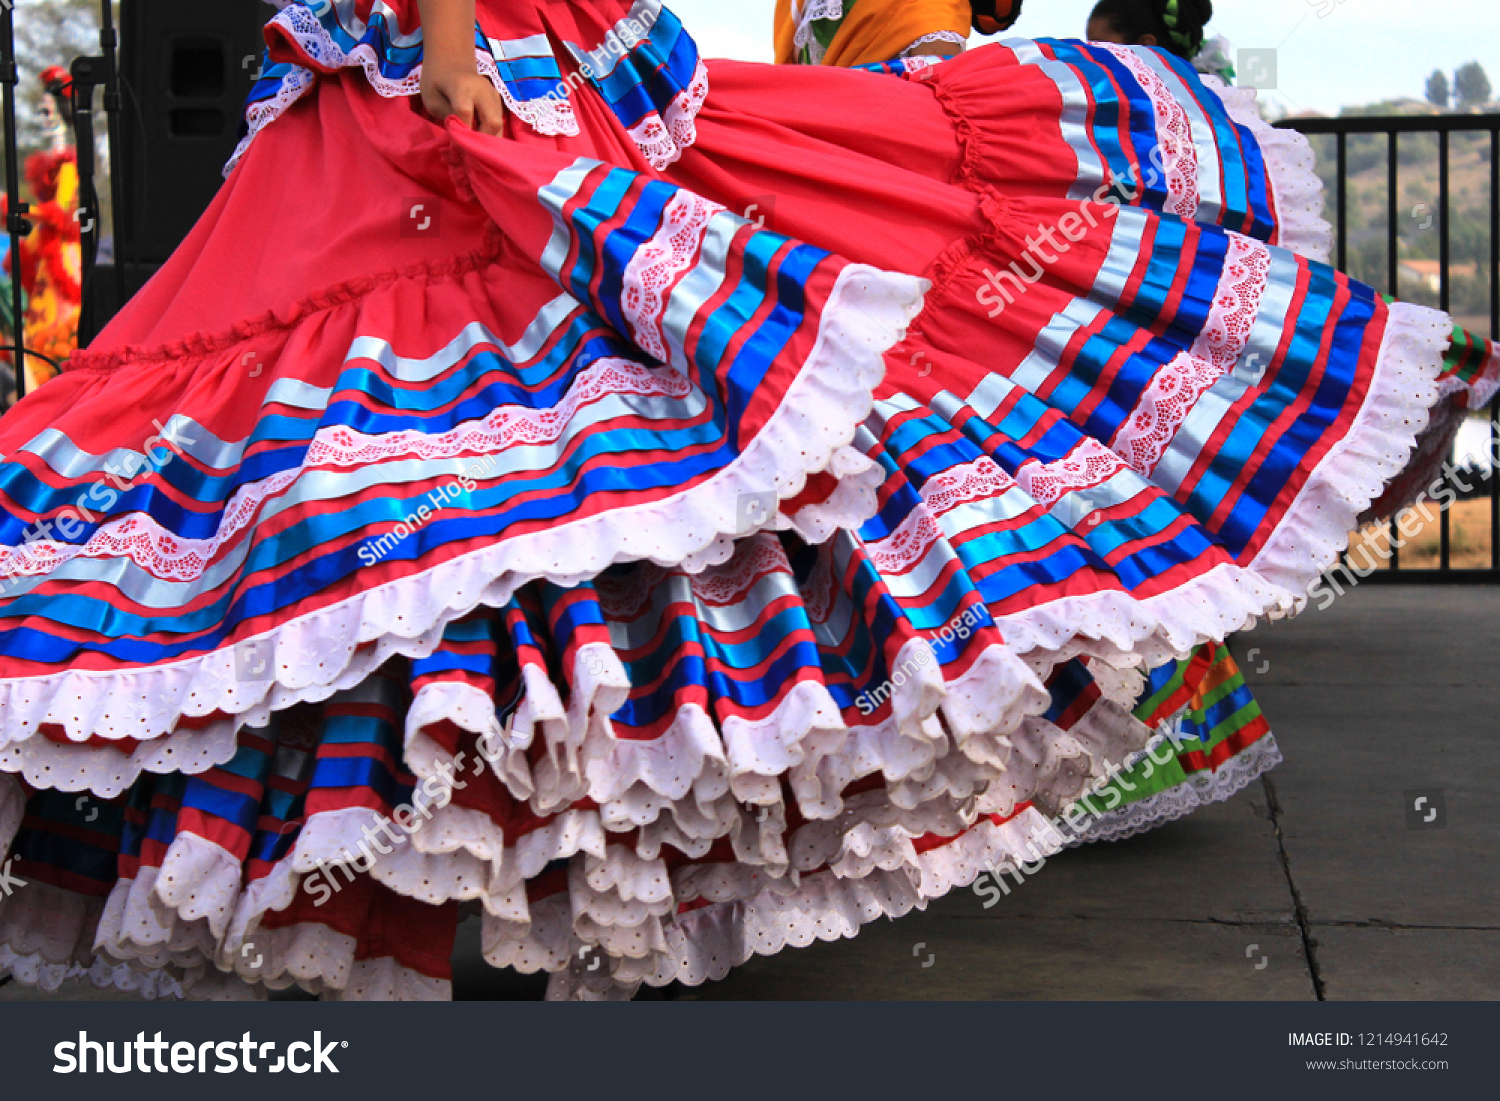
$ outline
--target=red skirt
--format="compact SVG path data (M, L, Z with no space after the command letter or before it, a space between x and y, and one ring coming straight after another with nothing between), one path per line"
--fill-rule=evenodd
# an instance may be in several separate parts
M213 206L162 272L63 374L0 421L0 852L26 887L0 901L0 968L48 986L79 974L156 993L249 997L295 983L336 997L443 997L454 930L466 908L480 914L490 963L558 973L558 995L595 996L717 976L752 953L836 937L1068 842L1050 822L1154 737L1131 711L1148 668L1299 605L1360 514L1402 468L1439 392L1447 318L1395 305L1314 260L1328 245L1307 146L1159 52L1051 41L987 47L938 66L849 71L702 62L683 28L659 4L482 4L475 59L511 107L503 139L431 123L415 98L421 42L407 3L378 18L363 0L352 13L294 3L278 15L245 149ZM1493 386L1489 367L1456 387L1479 404Z

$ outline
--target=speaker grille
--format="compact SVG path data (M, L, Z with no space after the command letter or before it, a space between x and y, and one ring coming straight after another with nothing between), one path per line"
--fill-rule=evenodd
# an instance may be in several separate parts
M227 42L223 38L183 37L170 40L169 92L176 99L222 99L227 91L228 59L226 53Z

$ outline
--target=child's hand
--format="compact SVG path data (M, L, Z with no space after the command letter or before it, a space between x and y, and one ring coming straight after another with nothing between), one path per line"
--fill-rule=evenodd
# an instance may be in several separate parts
M498 136L502 134L505 115L503 100L491 82L473 69L472 62L467 66L450 66L431 60L424 65L421 81L421 94L424 105L435 121L442 125L449 116L456 117L469 127L487 135Z

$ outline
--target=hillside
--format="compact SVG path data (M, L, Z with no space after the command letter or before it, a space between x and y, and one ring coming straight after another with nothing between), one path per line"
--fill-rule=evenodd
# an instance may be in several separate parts
M1462 325L1487 334L1490 328L1489 297L1491 142L1488 132L1457 132L1450 136L1450 187L1452 310ZM1348 267L1352 275L1388 293L1388 138L1383 135L1350 135L1347 150L1350 190ZM1440 254L1438 135L1409 133L1398 138L1398 256L1401 261L1436 261ZM1331 136L1312 136L1321 175L1328 190L1330 222L1336 217L1336 139ZM1438 109L1418 101L1404 100L1345 109L1344 115L1436 114ZM1403 299L1436 306L1439 297L1420 271L1404 270L1398 292ZM1488 109L1500 112L1500 103Z

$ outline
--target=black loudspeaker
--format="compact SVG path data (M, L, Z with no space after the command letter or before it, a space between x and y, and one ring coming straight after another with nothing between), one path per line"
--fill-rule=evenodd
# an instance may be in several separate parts
M245 101L255 81L264 49L262 29L275 9L260 0L120 0L122 105L121 152L126 209L120 241L131 264L158 265L168 258L212 200L222 181L222 170L238 142Z
M118 299L114 263L101 263L95 267L92 281L89 288L89 300L101 324L112 318L125 304ZM125 293L127 300L135 295L161 267L157 264L130 264L126 265L125 276Z

